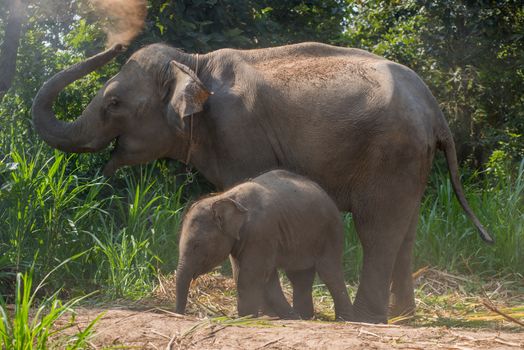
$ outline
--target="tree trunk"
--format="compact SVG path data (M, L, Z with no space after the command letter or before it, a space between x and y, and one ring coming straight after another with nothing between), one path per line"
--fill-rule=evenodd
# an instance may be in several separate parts
M23 23L26 21L26 5L22 4L22 0L11 0L9 3L9 13L4 37L4 41L0 50L0 102L11 86L16 72L16 63L17 55Z

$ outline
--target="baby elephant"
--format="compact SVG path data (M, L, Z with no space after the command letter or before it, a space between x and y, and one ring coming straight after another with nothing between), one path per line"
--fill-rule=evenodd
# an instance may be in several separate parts
M313 317L312 288L315 270L329 289L334 301L336 318L347 320L351 317L352 308L344 281L342 265L344 230L338 209L328 195L315 183L301 176L282 170L273 170L220 194L202 199L191 206L184 219L180 236L180 249L176 288L176 312L184 314L188 291L191 280L209 271L224 261L230 253L238 274L236 278L238 294L238 316L251 315L257 316L263 300L270 300L272 309L281 317L293 317L297 313L303 318ZM284 269L293 287L293 310L280 290L275 291L268 287L278 285L277 267Z

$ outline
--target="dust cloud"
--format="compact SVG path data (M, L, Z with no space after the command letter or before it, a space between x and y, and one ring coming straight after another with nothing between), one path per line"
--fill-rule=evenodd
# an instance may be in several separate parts
M107 36L106 46L109 47L118 43L127 45L140 33L144 26L145 18L147 14L147 0L89 0L94 7L97 14L100 18L104 19L103 29Z

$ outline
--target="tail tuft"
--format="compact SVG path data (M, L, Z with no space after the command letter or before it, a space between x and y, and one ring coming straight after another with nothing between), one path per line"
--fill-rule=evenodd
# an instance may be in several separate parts
M485 228L481 225L480 227L477 227L478 230L481 238L483 241L489 244L493 244L495 243L495 239L491 236Z

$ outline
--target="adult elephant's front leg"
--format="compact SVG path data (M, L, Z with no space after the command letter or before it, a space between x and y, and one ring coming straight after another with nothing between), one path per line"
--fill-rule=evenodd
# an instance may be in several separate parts
M411 219L416 211L418 201L415 197L413 190L409 195L410 184L400 181L391 186L392 179L389 183L376 187L381 189L381 193L374 196L364 191L353 211L353 215L356 229L363 247L364 257L359 286L354 304L354 321L374 323L387 323L388 309L390 290L390 284L396 258L409 230ZM388 187L393 189L388 191Z

